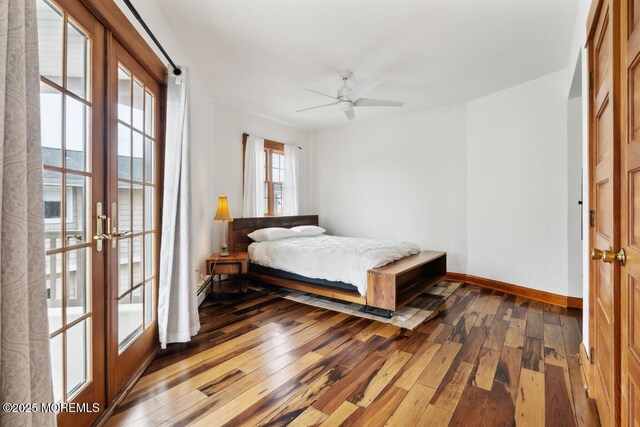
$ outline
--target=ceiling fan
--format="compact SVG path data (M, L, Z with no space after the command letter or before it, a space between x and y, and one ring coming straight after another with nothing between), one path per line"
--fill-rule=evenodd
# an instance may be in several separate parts
M295 112L301 112L324 107L339 105L341 110L343 111L349 120L355 119L354 107L374 106L393 107L399 107L403 106L403 102L367 98L363 98L364 95L379 85L382 81L371 79L358 87L353 89L348 86L348 80L354 74L348 70L342 70L339 74L343 81L343 86L338 91L335 97L312 89L302 88L308 91L331 98L336 101L331 103L298 110Z

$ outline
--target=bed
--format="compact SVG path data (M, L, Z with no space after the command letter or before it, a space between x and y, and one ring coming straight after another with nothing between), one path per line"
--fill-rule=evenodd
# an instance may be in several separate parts
M362 278L353 274L343 276L346 280L336 280L342 276L331 276L331 280L298 274L272 267L265 260L263 248L254 244L250 250L249 246L254 242L247 235L258 229L270 227L282 227L287 228L304 225L318 225L318 215L260 217L256 218L239 218L229 223L229 247L235 252L253 252L260 263L253 262L250 256L248 278L264 283L364 305L367 310L386 317L443 279L446 273L446 253L439 251L422 251L391 262L385 265L362 271ZM333 259L324 257L324 262L330 261L334 264L343 266L342 270L346 271L350 264L349 252L335 253ZM291 242L273 244L276 250L268 246L272 253L292 255L291 250L298 248ZM303 242L296 242L301 251L311 250L314 245L322 247L325 243L321 237L316 240L308 239ZM396 250L384 252L378 256L391 260L402 255L398 252L409 253L411 248L402 246ZM339 238L347 250L357 250L361 239L348 238ZM315 271L302 268L298 271ZM261 249L256 252L256 247ZM304 240L298 238L292 240Z

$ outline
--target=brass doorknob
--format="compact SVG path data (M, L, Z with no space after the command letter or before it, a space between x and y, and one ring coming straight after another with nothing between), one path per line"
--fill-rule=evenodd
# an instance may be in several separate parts
M626 260L626 254L623 248L617 253L610 250L604 250L593 248L591 252L591 260L597 260L602 259L606 263L612 263L616 261L625 266Z

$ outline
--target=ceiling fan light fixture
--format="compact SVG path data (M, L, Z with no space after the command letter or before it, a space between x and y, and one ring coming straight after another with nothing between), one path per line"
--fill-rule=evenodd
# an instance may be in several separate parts
M343 101L342 100L339 104L341 111L350 110L354 109L353 108L353 104L351 101L347 100Z
M354 107L365 106L401 107L404 103L393 101L363 98L364 95L372 90L382 82L375 79L371 79L359 86L353 89L348 86L348 79L354 74L348 70L341 70L339 74L343 81L343 86L337 90L337 97L333 97L324 93L311 89L304 88L305 90L328 97L335 99L338 102L303 109L296 112L300 112L334 105L338 105L350 121L355 118Z

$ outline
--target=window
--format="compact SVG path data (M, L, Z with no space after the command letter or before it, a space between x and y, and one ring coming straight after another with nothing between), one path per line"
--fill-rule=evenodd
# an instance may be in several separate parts
M61 215L61 201L44 201L44 209L45 219L60 219Z
M46 223L55 224L59 224L62 216L62 203L61 184L51 181L49 181L44 183L43 195L44 199L44 217ZM74 202L74 187L68 186L66 189L66 204L67 208L66 213L66 219L67 223L73 222L77 216L78 212L75 212L78 208ZM68 231L72 231L73 227L68 227ZM45 173L45 181L47 181L46 177Z
M282 215L283 211L283 189L285 181L284 172L284 154L283 147L267 147L267 141L265 141L265 206L265 216L271 216Z
M264 216L276 216L284 214L283 204L284 196L285 177L284 144L266 139L264 141L265 170L264 193ZM244 157L246 154L246 146L248 134L243 134L243 178L244 176Z

